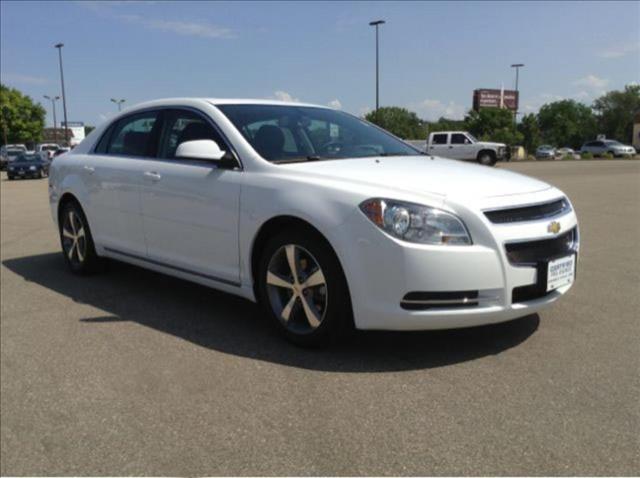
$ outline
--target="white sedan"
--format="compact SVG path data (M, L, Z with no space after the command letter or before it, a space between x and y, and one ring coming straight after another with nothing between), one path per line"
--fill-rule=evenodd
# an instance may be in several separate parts
M578 222L568 197L545 182L507 171L427 156L379 128L346 113L318 106L270 101L184 98L149 102L129 109L92 132L80 145L51 164L49 194L53 219L58 226L64 256L72 272L83 274L98 270L104 258L116 259L219 289L260 303L276 325L290 340L307 345L327 342L353 326L359 329L413 330L455 328L505 321L537 312L568 291L574 280L579 243Z

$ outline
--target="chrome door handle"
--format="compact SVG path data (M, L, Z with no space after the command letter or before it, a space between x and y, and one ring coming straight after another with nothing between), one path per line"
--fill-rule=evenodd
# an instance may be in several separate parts
M93 174L95 172L95 168L90 166L85 165L84 168L84 170L88 172L89 174Z
M144 176L149 178L155 181L157 181L161 179L161 175L159 173L152 171L146 171L148 172L144 172Z

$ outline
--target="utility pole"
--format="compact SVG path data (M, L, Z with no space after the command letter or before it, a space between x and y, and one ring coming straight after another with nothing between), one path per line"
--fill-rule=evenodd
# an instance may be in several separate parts
M61 96L54 96L52 97L44 94L44 98L50 100L52 105L52 110L54 129L54 142L57 143L57 125L56 112L55 101L59 100Z
M62 99L63 103L64 121L64 135L67 147L70 143L68 136L68 122L66 102L66 98L64 80L63 70L62 53L63 43L59 43L53 46L58 49L59 55L60 76L61 80Z
M368 24L371 26L375 26L376 50L376 109L375 107L376 115L376 119L378 118L379 100L379 26L386 23L384 20L376 20L378 21L373 21Z
M515 126L517 122L517 118L519 103L520 102L518 85L519 79L519 70L520 68L525 66L524 64L520 63L516 64L512 64L511 67L516 69L516 75L515 86L517 103L516 104L516 109L514 113L514 126Z

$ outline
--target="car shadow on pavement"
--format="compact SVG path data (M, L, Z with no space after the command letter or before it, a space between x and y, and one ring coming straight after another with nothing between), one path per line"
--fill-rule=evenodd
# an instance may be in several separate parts
M498 354L525 341L537 330L540 320L537 314L505 323L472 328L443 331L413 332L358 332L349 339L326 349L308 350L293 346L281 338L256 305L243 299L202 286L122 263L112 262L105 273L84 277L73 276L67 269L60 253L50 253L5 260L3 265L28 281L47 288L81 303L100 309L104 314L80 319L83 325L99 327L117 327L119 322L131 321L188 341L205 348L239 356L307 369L334 372L379 372L423 369L444 366Z

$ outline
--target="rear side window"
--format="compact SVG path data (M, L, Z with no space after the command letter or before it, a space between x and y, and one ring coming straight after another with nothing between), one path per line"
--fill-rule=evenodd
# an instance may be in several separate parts
M447 143L447 134L434 134L433 139L433 144L444 145L448 144Z
M124 118L118 122L110 136L107 152L109 154L141 157L146 156L155 156L154 149L155 136L156 128L153 127L157 124L158 112L147 112Z

